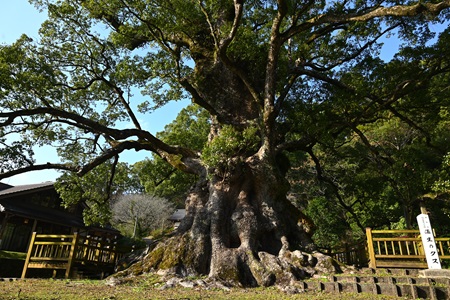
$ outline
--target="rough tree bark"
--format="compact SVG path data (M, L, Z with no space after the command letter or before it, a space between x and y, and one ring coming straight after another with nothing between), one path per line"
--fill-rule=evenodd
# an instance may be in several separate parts
M119 275L138 274L149 271L164 270L170 274L188 276L203 274L231 285L256 286L267 286L276 284L285 285L310 276L318 272L333 273L340 271L339 267L333 259L318 252L310 237L312 224L286 197L289 185L276 162L270 163L256 154L236 164L221 178L203 179L193 188L186 202L187 214L175 236L160 244L142 261Z

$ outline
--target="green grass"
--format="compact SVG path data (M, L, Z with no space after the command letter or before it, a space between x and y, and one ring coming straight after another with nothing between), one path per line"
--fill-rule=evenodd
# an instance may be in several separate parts
M0 258L8 259L12 259L25 260L27 255L27 253L17 252L10 251L0 250Z
M151 299L214 299L223 300L227 299L260 300L277 300L294 299L323 300L327 299L340 300L347 300L354 299L358 300L369 299L380 300L397 299L399 298L378 295L364 294L331 294L320 292L310 292L292 295L287 294L280 292L276 287L247 289L241 288L233 288L229 290L225 290L216 288L212 289L194 288L173 288L161 289L161 282L152 277L140 276L133 280L129 280L126 284L122 284L117 286L108 286L105 281L97 280L63 280L41 279L30 279L11 281L0 281L0 299L5 300L57 299L62 300L70 299L85 300L103 299L128 300Z

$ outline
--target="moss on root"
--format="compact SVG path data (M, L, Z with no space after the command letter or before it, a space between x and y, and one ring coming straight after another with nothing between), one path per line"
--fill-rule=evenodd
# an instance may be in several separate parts
M144 258L144 259L132 265L127 269L114 275L117 277L132 275L136 276L153 271L164 270L170 273L179 273L181 269L186 273L186 270L190 270L195 269L195 264L198 259L198 255L196 253L196 248L201 247L194 242L186 233L185 235L172 237L160 243L148 254ZM189 275L195 275L193 274L186 274Z
M160 243L140 261L134 264L127 269L114 275L115 278L134 276L154 272L170 276L174 275L183 277L209 275L211 280L217 280L233 286L258 286L289 285L298 280L304 279L318 273L330 274L339 272L340 268L331 257L318 253L309 254L299 251L285 251L283 255L279 256L264 252L253 253L252 251L238 248L227 248L214 254L211 259L210 247L205 240L192 238L188 233L180 236L174 236Z

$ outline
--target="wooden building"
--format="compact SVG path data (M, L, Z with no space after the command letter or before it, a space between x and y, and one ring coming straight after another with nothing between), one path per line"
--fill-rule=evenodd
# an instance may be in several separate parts
M45 183L16 186L0 183L0 251L27 252L34 232L38 234L55 235L72 235L76 233L80 238L85 237L107 240L111 242L115 241L120 235L119 231L112 228L106 228L91 226L85 226L82 215L83 211L87 206L83 202L68 208L61 206L62 201L54 187L53 182L43 182Z

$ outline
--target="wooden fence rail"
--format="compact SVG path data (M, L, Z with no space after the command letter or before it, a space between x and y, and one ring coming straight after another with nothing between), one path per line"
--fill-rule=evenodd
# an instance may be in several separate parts
M119 259L123 256L124 252L118 251L115 243L95 237L81 236L76 233L72 235L51 235L37 234L34 232L31 239L29 248L22 273L22 279L27 276L28 269L53 269L53 276L56 276L56 270L60 269L65 270L65 278L69 278L75 264L84 267L92 266L96 267L100 271L107 268L113 269Z
M371 228L366 228L367 243L367 247L369 259L369 268L383 267L390 268L394 267L415 268L428 268L423 248L419 230L371 230ZM450 238L435 238L436 245L439 250L439 255L441 260L446 259L450 259Z
M358 267L367 266L368 261L366 251L366 247L365 243L358 243L360 244L348 245L347 244L339 251L332 251L329 249L318 249L336 260L346 265L353 265Z

